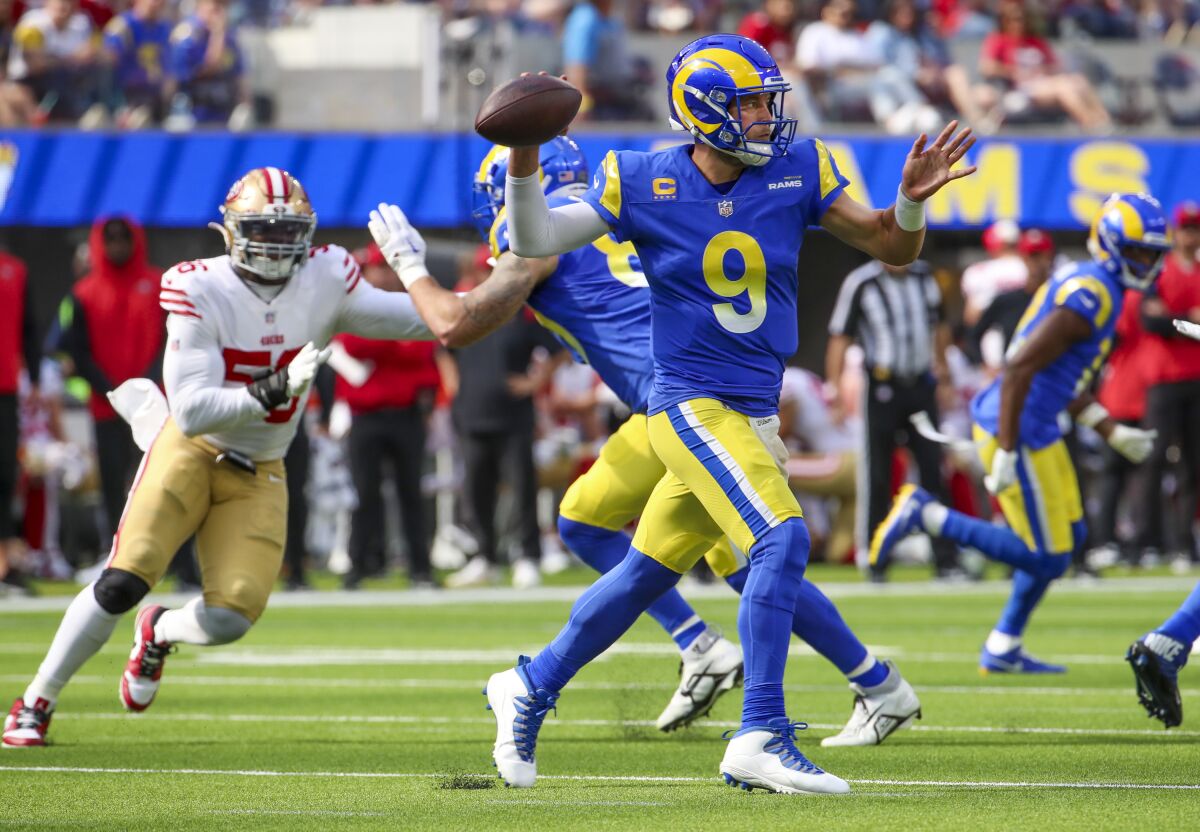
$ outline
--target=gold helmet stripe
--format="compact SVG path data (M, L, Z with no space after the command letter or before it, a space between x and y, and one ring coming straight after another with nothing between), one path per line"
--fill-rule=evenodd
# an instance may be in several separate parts
M693 123L684 125L689 128L695 125L710 129L721 124L698 116L687 107L684 96L688 79L697 70L703 67L714 67L722 69L728 73L738 90L762 86L763 80L753 63L747 58L728 49L720 48L710 48L698 51L689 57L676 75L671 93L678 112Z

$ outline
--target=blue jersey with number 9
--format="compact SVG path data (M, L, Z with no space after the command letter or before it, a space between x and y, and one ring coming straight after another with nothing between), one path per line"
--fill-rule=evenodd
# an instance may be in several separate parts
M776 412L784 365L797 347L797 259L806 227L816 224L847 184L821 141L794 142L787 154L759 167L747 167L731 186L713 186L691 161L692 146L679 146L656 152L609 152L595 176L592 188L582 197L607 221L616 239L634 243L651 290L654 381L647 412L651 414L692 398L714 398L749 416L765 416Z
M555 335L579 363L589 364L618 397L635 412L645 413L653 374L653 364L648 348L650 325L649 294L637 253L631 244L618 242L609 234L588 245L560 256L556 270L538 285L527 300L538 321ZM502 208L492 227L489 242L493 256L497 257L509 248L506 212ZM548 203L553 207L574 201L568 197L551 196Z

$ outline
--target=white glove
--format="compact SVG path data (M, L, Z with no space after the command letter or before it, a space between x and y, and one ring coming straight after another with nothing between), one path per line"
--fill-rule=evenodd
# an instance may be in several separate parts
M371 211L368 226L374 239L388 263L407 289L417 281L430 276L426 267L426 243L398 206L380 202L377 210Z
M1016 468L1018 456L1016 451L1010 451L999 448L995 451L990 473L984 477L985 487L990 494L996 497L1017 482L1017 473Z
M1157 435L1157 430L1144 430L1117 423L1107 438L1108 444L1121 455L1133 463L1141 463L1152 453Z
M787 476L787 463L790 457L787 447L778 434L780 425L780 421L777 415L767 417L752 417L750 421L760 440L771 454L777 467L783 475Z
M289 364L287 370L287 393L289 397L298 397L308 390L319 366L327 361L331 353L331 348L319 349L312 342L308 342L292 360Z
M1186 320L1174 319L1173 324L1176 330L1185 336L1195 340L1200 340L1200 325Z

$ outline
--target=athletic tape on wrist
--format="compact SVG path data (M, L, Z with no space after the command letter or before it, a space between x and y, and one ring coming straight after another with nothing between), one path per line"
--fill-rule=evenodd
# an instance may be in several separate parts
M898 189L895 206L895 213L897 224L901 229L910 232L916 232L925 227L925 211L923 202L914 201L905 195L902 184Z
M1075 418L1076 423L1093 429L1103 421L1110 415L1106 408L1098 402L1092 402Z

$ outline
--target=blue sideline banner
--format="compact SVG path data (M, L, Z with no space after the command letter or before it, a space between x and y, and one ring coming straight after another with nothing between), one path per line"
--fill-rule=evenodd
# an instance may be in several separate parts
M230 183L249 168L271 164L289 169L306 184L323 227L364 227L368 212L382 201L397 201L419 227L455 227L470 223L470 182L488 145L477 136L465 134L358 135L354 134L220 133L169 134L158 132L116 134L69 132L0 131L0 226L80 226L108 213L128 213L149 226L198 227L217 218L217 209ZM931 228L978 228L1000 217L1050 229L1078 229L1087 225L1102 200L1112 191L1151 191L1169 208L1184 199L1200 199L1200 142L1162 139L1042 139L994 138L980 142L968 157L980 172L943 190L930 201L927 212ZM850 183L850 195L872 207L892 203L909 140L830 136L825 139ZM646 150L679 142L679 136L590 134L575 135L593 165L610 149Z

